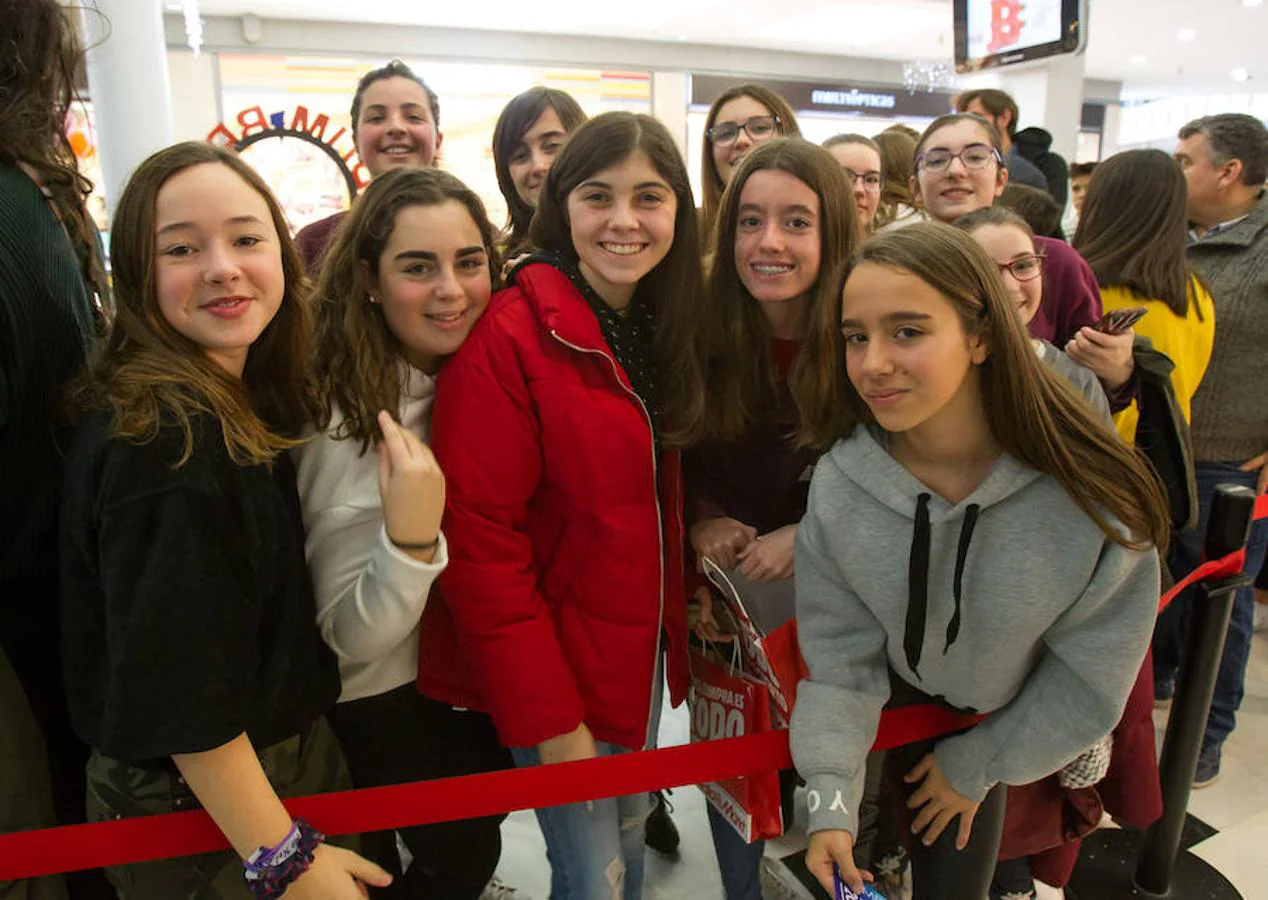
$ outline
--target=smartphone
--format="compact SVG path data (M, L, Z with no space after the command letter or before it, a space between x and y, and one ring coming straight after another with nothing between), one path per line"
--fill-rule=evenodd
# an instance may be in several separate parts
M863 893L857 894L850 889L841 878L839 868L834 864L834 874L835 900L885 900L887 899L869 884L865 884Z
M1143 306L1123 308L1106 313L1100 321L1093 327L1097 330L1110 335L1118 335L1130 328L1148 312L1148 308Z

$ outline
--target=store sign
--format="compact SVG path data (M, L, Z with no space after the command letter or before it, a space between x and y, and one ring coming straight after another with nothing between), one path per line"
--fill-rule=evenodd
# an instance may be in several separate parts
M297 105L288 119L285 111L279 111L266 115L261 106L255 106L239 112L235 120L236 128L224 123L219 124L207 135L207 141L241 151L255 143L268 139L291 138L302 140L319 148L337 165L347 184L350 198L369 183L370 175L359 158L349 130L342 126L328 136L331 124L328 114L320 113L310 119L310 111L304 105Z
M806 112L827 112L876 118L910 117L917 118L933 118L951 111L953 95L939 92L911 92L899 85L844 85L785 81L763 80L758 83L782 96L794 110ZM691 79L691 103L696 106L708 106L725 91L743 82L738 79L706 75L693 75Z

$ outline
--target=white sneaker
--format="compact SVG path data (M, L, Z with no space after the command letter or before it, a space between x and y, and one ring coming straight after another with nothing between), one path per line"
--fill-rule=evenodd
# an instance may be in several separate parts
M504 883L495 874L480 896L480 900L531 900L525 893Z

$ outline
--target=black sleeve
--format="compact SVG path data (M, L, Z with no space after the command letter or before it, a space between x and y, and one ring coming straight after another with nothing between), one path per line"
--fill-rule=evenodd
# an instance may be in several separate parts
M193 477L192 464L175 472L150 470L170 483L129 483L120 496L103 498L99 533L99 575L104 598L108 672L98 750L108 756L129 760L146 760L217 748L245 731L250 720L257 665L260 605L250 582L254 571L247 523L224 484Z

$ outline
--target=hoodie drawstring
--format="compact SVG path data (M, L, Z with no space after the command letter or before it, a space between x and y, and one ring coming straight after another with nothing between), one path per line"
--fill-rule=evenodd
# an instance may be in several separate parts
M921 493L918 498L909 562L909 603L907 611L903 644L907 663L919 680L918 664L920 660L924 641L928 602L928 574L931 532L928 507L931 497L930 493Z
M903 644L908 665L917 678L921 678L918 668L922 653L928 614L928 579L930 559L931 529L929 510L931 494L922 492L918 495L909 562L909 597ZM978 504L970 504L966 509L958 544L953 584L954 612L947 628L944 655L958 638L961 622L962 596L962 581L969 549L981 508Z
M954 612L947 629L944 652L944 656L958 637L961 620L962 592L962 579L972 536L981 506L971 503L966 509L958 545L953 584Z

